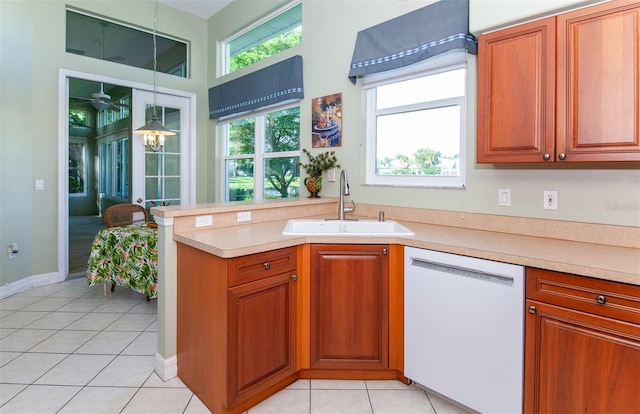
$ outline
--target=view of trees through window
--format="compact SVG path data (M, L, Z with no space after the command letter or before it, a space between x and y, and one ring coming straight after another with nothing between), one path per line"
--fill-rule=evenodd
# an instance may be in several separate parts
M464 169L465 162L464 141L466 78L466 65L460 61L439 67L421 70L409 75L389 78L386 82L372 83L371 87L365 85L367 97L368 140L366 174L367 184L410 186L463 187L465 178Z
M301 26L279 35L261 44L257 45L250 49L231 57L230 60L230 67L229 71L231 72L250 65L267 57L272 56L282 51L290 48L301 43L302 37L302 28Z
M243 31L223 42L223 48L225 56L225 73L230 73L302 43L302 5L299 1L297 4L288 5L268 16L260 23L247 27Z
M294 107L232 122L227 125L227 156L225 161L227 196L227 200L248 200L256 198L256 190L263 194L263 198L286 198L299 196L300 179L299 168L300 130L300 114L299 107ZM257 184L260 188L256 189Z

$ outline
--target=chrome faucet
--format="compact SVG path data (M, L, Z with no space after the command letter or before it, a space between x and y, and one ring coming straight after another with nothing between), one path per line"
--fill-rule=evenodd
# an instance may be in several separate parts
M353 207L345 207L344 196L350 195L350 191L349 187L348 176L346 170L342 169L340 175L340 188L338 212L338 220L345 220L345 213L351 213L355 211L356 207L355 202L351 201Z

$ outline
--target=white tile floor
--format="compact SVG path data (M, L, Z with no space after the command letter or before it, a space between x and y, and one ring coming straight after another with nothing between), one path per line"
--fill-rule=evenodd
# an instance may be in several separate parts
M121 288L110 294L109 300L104 300L102 286L88 287L85 278L81 277L52 285L35 288L0 300L0 413L78 413L87 414L110 413L178 413L193 414L210 412L199 399L177 378L164 382L154 373L154 358L157 346L157 300L147 302L143 295ZM248 414L327 413L356 414L465 413L458 408L418 388L395 381L358 381L300 380L249 410Z

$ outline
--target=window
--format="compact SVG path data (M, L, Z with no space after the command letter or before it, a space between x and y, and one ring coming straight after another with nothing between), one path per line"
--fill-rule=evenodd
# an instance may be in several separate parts
M69 196L74 197L87 196L87 191L85 183L87 171L85 157L86 159L86 146L84 142L76 142L70 140L69 145Z
M153 59L153 32L145 31L107 20L91 16L83 12L73 10L66 10L66 52L126 65L151 70ZM156 34L157 56L157 71L187 78L188 42L174 39Z
M87 126L87 112L82 110L73 109L69 111L69 126L74 127L83 127Z
M300 189L299 159L300 153L300 110L298 105L241 119L234 120L220 125L223 138L222 186L225 190L225 201L255 200L299 197Z
M126 96L114 102L109 108L97 112L97 122L99 129L108 125L129 117L130 113L130 96Z
M165 145L158 151L151 151L145 150L144 172L146 206L149 208L155 206L179 205L181 200L181 144L182 138L180 120L180 109L166 106L155 106L156 114L165 127L177 133L166 138ZM148 123L154 111L153 105L147 105L146 110L146 117Z
M299 3L282 8L227 40L223 41L224 61L224 74L232 72L297 45L302 42L302 4Z
M466 61L460 62L462 54L454 54L438 60L441 64L438 68L431 62L428 68L399 75L390 78L389 74L373 76L362 84L366 90L367 120L366 184L376 185L442 187L456 187L461 188L465 187L466 97ZM456 63L451 63L451 59L455 59Z
M102 138L98 139L99 167L99 192L104 195L127 200L129 196L129 137L123 134L119 134L113 137Z

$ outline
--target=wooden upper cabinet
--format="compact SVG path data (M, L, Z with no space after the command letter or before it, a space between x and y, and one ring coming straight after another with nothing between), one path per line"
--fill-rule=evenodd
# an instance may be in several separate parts
M565 161L640 161L640 2L620 0L564 14L558 16L557 46L558 50L557 129L557 155L565 154Z
M616 0L606 3L497 31L480 36L478 48L478 100L477 163L634 161L640 161L640 1Z
M553 151L555 118L555 17L530 23L480 36L478 48L478 135L477 162L541 162L545 154Z

